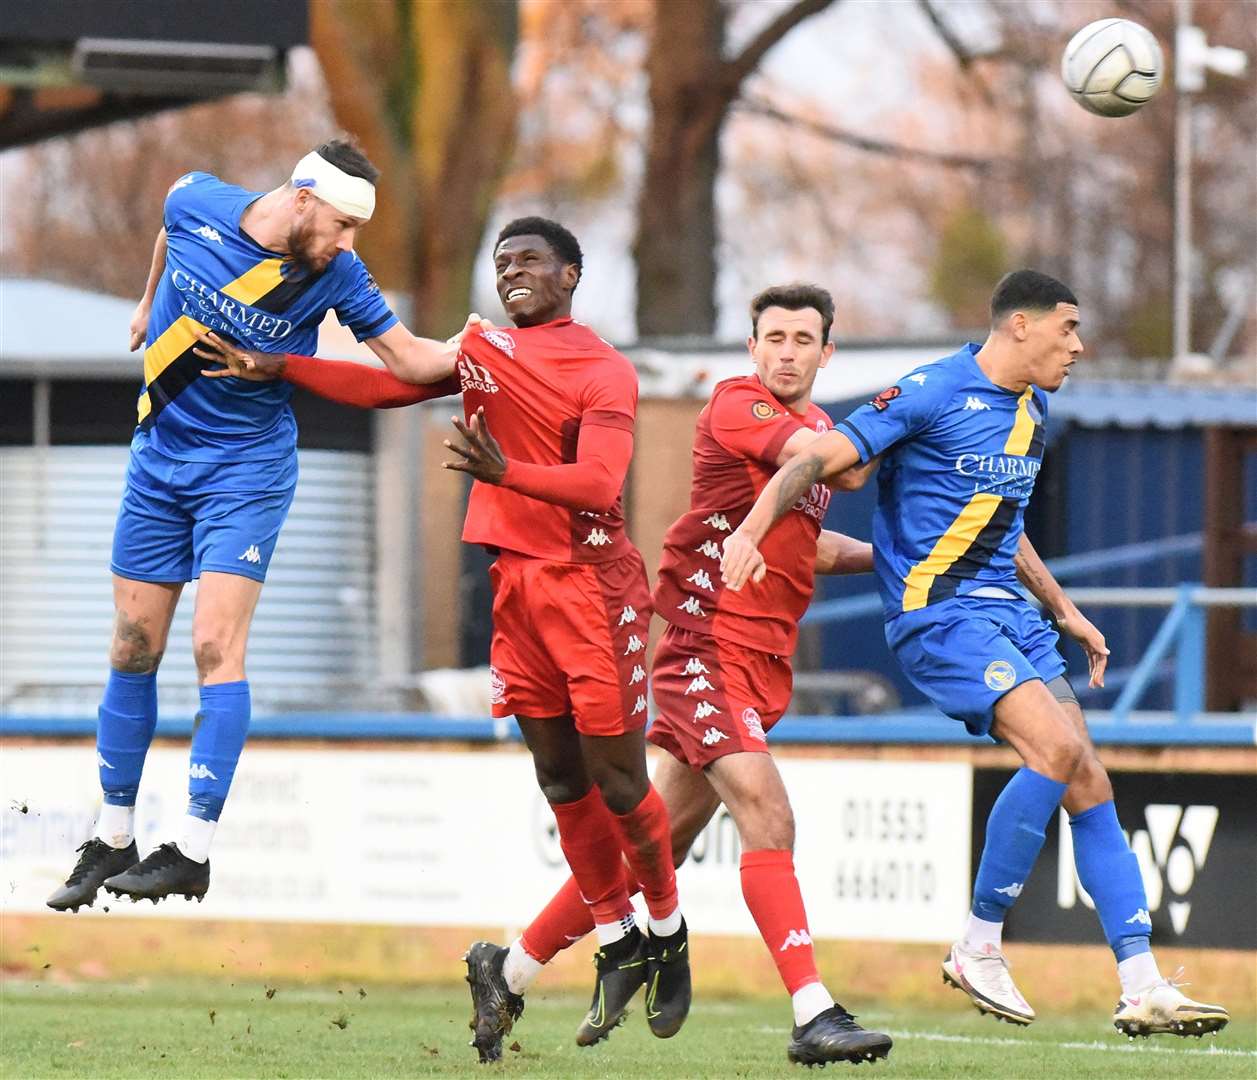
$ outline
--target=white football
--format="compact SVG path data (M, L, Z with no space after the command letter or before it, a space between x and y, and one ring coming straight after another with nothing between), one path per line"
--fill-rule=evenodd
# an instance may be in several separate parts
M1061 63L1062 78L1069 92L1082 107L1095 114L1111 117L1124 116L1134 112L1155 95L1161 84L1163 68L1162 54L1156 37L1143 26L1122 18L1108 18L1093 22L1077 32L1066 46Z

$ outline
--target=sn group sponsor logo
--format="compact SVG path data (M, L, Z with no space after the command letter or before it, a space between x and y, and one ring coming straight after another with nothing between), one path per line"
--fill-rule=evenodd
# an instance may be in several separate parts
M474 363L466 354L460 353L457 359L457 370L462 391L474 390L487 394L496 394L501 390L488 367Z
M817 483L812 485L810 491L799 499L794 506L795 510L801 512L819 522L823 521L832 497L832 491L826 484Z

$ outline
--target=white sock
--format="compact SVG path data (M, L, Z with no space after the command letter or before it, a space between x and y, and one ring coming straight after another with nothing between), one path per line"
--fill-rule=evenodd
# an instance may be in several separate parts
M672 913L662 919L649 918L648 925L652 937L664 937L673 935L680 930L682 923L682 916L678 905Z
M608 945L620 940L626 936L634 929L636 924L634 915L630 913L613 923L608 924L596 923L595 928L598 943L603 946Z
M510 946L503 967L503 974L509 990L515 994L522 995L541 971L544 965L529 954L522 946L522 938L517 938Z
M998 952L1002 947L1002 922L986 921L970 913L962 939L963 947L973 951L981 951L985 945L991 945Z
M123 806L103 803L97 820L95 833L97 837L112 847L120 849L129 846L134 836L135 805Z
M184 856L193 861L203 863L207 861L217 822L207 821L191 815L184 815L180 837L176 840L176 845Z
M821 1013L835 1004L834 1000L823 984L819 981L805 985L793 993L791 998L795 1025L800 1026L805 1025Z
M1128 957L1118 963L1117 968L1123 996L1129 996L1149 988L1163 980L1151 950Z

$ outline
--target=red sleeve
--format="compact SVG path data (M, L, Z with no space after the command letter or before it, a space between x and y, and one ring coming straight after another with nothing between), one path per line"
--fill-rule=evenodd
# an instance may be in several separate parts
M436 398L460 393L461 388L456 375L432 384L413 384L401 380L386 370L355 362L327 360L285 353L284 379L329 400L361 408L396 408Z
M600 365L581 391L579 402L582 412L582 431L588 426L611 427L633 432L638 398L638 382L635 370L626 358L613 352L608 363Z
M509 489L555 505L581 511L606 512L612 507L621 492L632 455L633 439L630 420L630 428L584 423L579 434L575 463L548 466L513 460L509 461L500 485Z
M774 400L770 394L756 383L744 382L717 391L712 398L709 415L712 434L725 449L732 453L775 466L782 448L792 435L805 428L803 423Z

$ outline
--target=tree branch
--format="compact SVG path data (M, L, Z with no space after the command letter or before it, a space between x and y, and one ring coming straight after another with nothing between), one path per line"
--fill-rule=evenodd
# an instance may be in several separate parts
M742 83L757 67L767 52L798 24L831 6L837 0L799 0L791 7L786 9L759 31L743 49L739 55L724 63L723 70L727 98L731 100L736 96Z
M977 57L953 31L933 5L930 0L917 0L918 6L923 12L939 36L953 54L960 67L967 71Z
M789 114L762 100L751 98L739 101L735 107L743 111L804 130L821 138L867 152L951 168L974 170L983 173L1008 165L1007 158L984 158L919 149L847 131L815 119Z

